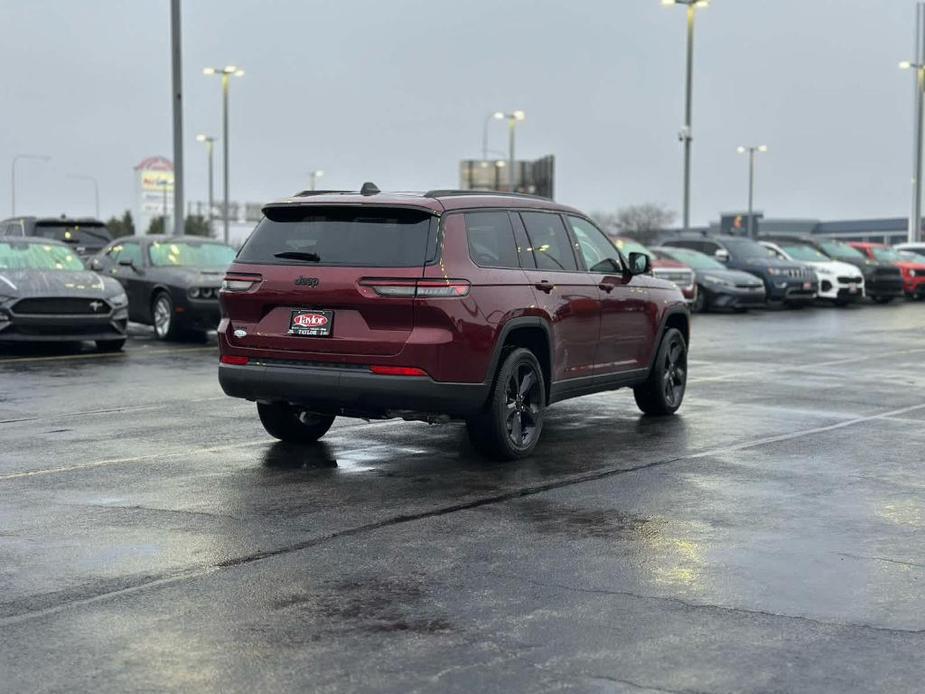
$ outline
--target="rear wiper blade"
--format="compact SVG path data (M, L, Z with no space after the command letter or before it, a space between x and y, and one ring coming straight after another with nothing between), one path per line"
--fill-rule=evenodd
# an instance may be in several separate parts
M311 252L285 251L286 252L275 253L273 257L287 259L302 260L310 262L319 262L321 259L319 255Z

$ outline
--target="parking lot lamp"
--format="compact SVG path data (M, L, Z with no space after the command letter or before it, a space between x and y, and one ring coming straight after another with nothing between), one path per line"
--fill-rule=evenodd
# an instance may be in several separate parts
M208 76L220 75L222 80L223 118L222 132L223 144L223 196L224 200L223 209L223 238L226 245L229 240L229 212L230 208L229 197L229 142L228 119L229 85L231 76L240 77L244 75L244 71L233 65L229 65L223 68L208 67L203 69L203 74Z
M683 223L683 231L687 232L690 228L690 189L691 167L692 117L692 75L694 28L696 9L709 6L709 0L662 0L662 5L684 5L687 9L687 39L686 62L685 115L684 127L679 134L679 139L683 142L684 148L683 199L682 213Z
M766 145L759 145L757 146L739 146L736 151L741 154L748 153L749 182L748 183L748 205L747 232L748 238L754 239L756 235L754 226L753 213L755 166L755 154L767 152L768 149Z
M914 121L913 178L913 199L911 215L908 230L908 242L915 243L920 242L922 219L922 180L923 158L923 100L925 100L925 64L908 61L904 61L899 64L900 69L909 70L915 70L916 89L915 96ZM917 8L920 13L923 11L921 5Z
M508 176L510 192L515 192L516 181L515 178L516 167L515 154L515 133L517 123L525 119L525 113L521 110L516 110L509 113L502 114L502 117L508 120L509 138L508 167Z
M310 190L312 191L316 190L317 179L324 175L324 170L313 170L309 172L310 180Z
M207 149L208 169L208 201L207 226L210 236L213 234L213 224L212 224L214 200L213 191L213 167L214 137L203 134L197 134L196 140L205 144Z
M483 125L482 142L482 160L483 162L487 160L488 148L488 127L492 120L503 120L506 115L502 112L498 111L490 114L486 117Z
M46 155L22 154L17 154L12 158L11 175L11 216L15 216L16 210L16 165L18 161L28 159L46 162L50 160L50 157Z

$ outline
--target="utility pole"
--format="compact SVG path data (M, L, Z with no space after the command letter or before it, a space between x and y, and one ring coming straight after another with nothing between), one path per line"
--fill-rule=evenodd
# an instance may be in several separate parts
M180 0L171 0L171 37L172 59L172 93L173 132L174 186L174 220L172 233L176 235L184 233L184 188L183 143L182 93L181 21L181 13ZM165 226L167 221L165 209Z
M757 146L740 146L736 149L740 154L744 153L748 153L749 182L748 180L748 205L747 234L748 238L755 240L756 234L754 224L754 209L753 205L754 199L755 175L755 154L759 152L763 153L767 151L767 146L763 145Z

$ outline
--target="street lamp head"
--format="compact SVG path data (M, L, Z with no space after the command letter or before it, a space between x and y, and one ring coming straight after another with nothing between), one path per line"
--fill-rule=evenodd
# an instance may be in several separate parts
M515 120L523 120L525 119L525 115L524 111L520 110L515 110L511 115L512 119Z
M216 68L211 67L207 67L202 70L204 75L213 75L217 72Z
M317 177L321 177L325 174L323 170L314 170L311 174Z
M736 151L741 154L746 152L746 147L742 146L738 146Z
M709 7L709 0L697 0L692 4L696 7L699 8L704 8Z
M912 65L911 61L901 61L899 64L899 68L905 70L909 70L912 66Z
M758 147L758 151L763 153L768 151L768 149L767 145L761 145Z
M245 74L243 69L238 69L233 72L234 76L241 77Z
M492 114L492 118L500 120L504 118L505 116L506 115L502 112L498 111Z
M506 166L506 162L502 160L499 160L495 161L495 166L498 168L502 168Z
M227 74L231 74L235 73L238 69L235 65L229 65L224 68L224 72Z

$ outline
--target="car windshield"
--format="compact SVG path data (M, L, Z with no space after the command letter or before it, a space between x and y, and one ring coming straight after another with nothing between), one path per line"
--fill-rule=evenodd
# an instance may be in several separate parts
M619 238L614 239L614 243L624 256L628 256L629 253L641 253L647 255L650 259L654 257L653 253L640 243L632 239Z
M866 260L866 256L856 249L843 243L832 241L825 241L821 243L823 251L829 256L833 258L856 260Z
M149 257L152 265L157 266L195 267L206 268L223 268L228 266L235 257L235 250L223 244L211 242L177 241L153 242L149 248Z
M881 247L873 247L872 250L874 257L878 260L891 263L902 262L906 261L897 251L891 248Z
M726 269L724 265L718 261L702 253L692 250L673 247L669 249L659 249L665 256L687 265L696 270L721 270Z
M73 271L77 271L85 269L82 263L70 248L59 244L23 242L0 243L0 270L26 270L31 269Z
M35 236L57 240L68 244L102 246L111 241L111 236L107 229L104 225L91 223L83 224L72 222L60 222L56 221L50 222L38 221L33 232Z
M831 259L811 246L803 244L794 244L792 245L782 245L781 247L784 252L794 260L813 262L826 262Z
M773 253L763 246L753 240L747 239L728 239L723 241L724 246L733 257L743 259L758 259L765 260L772 257L777 257Z

